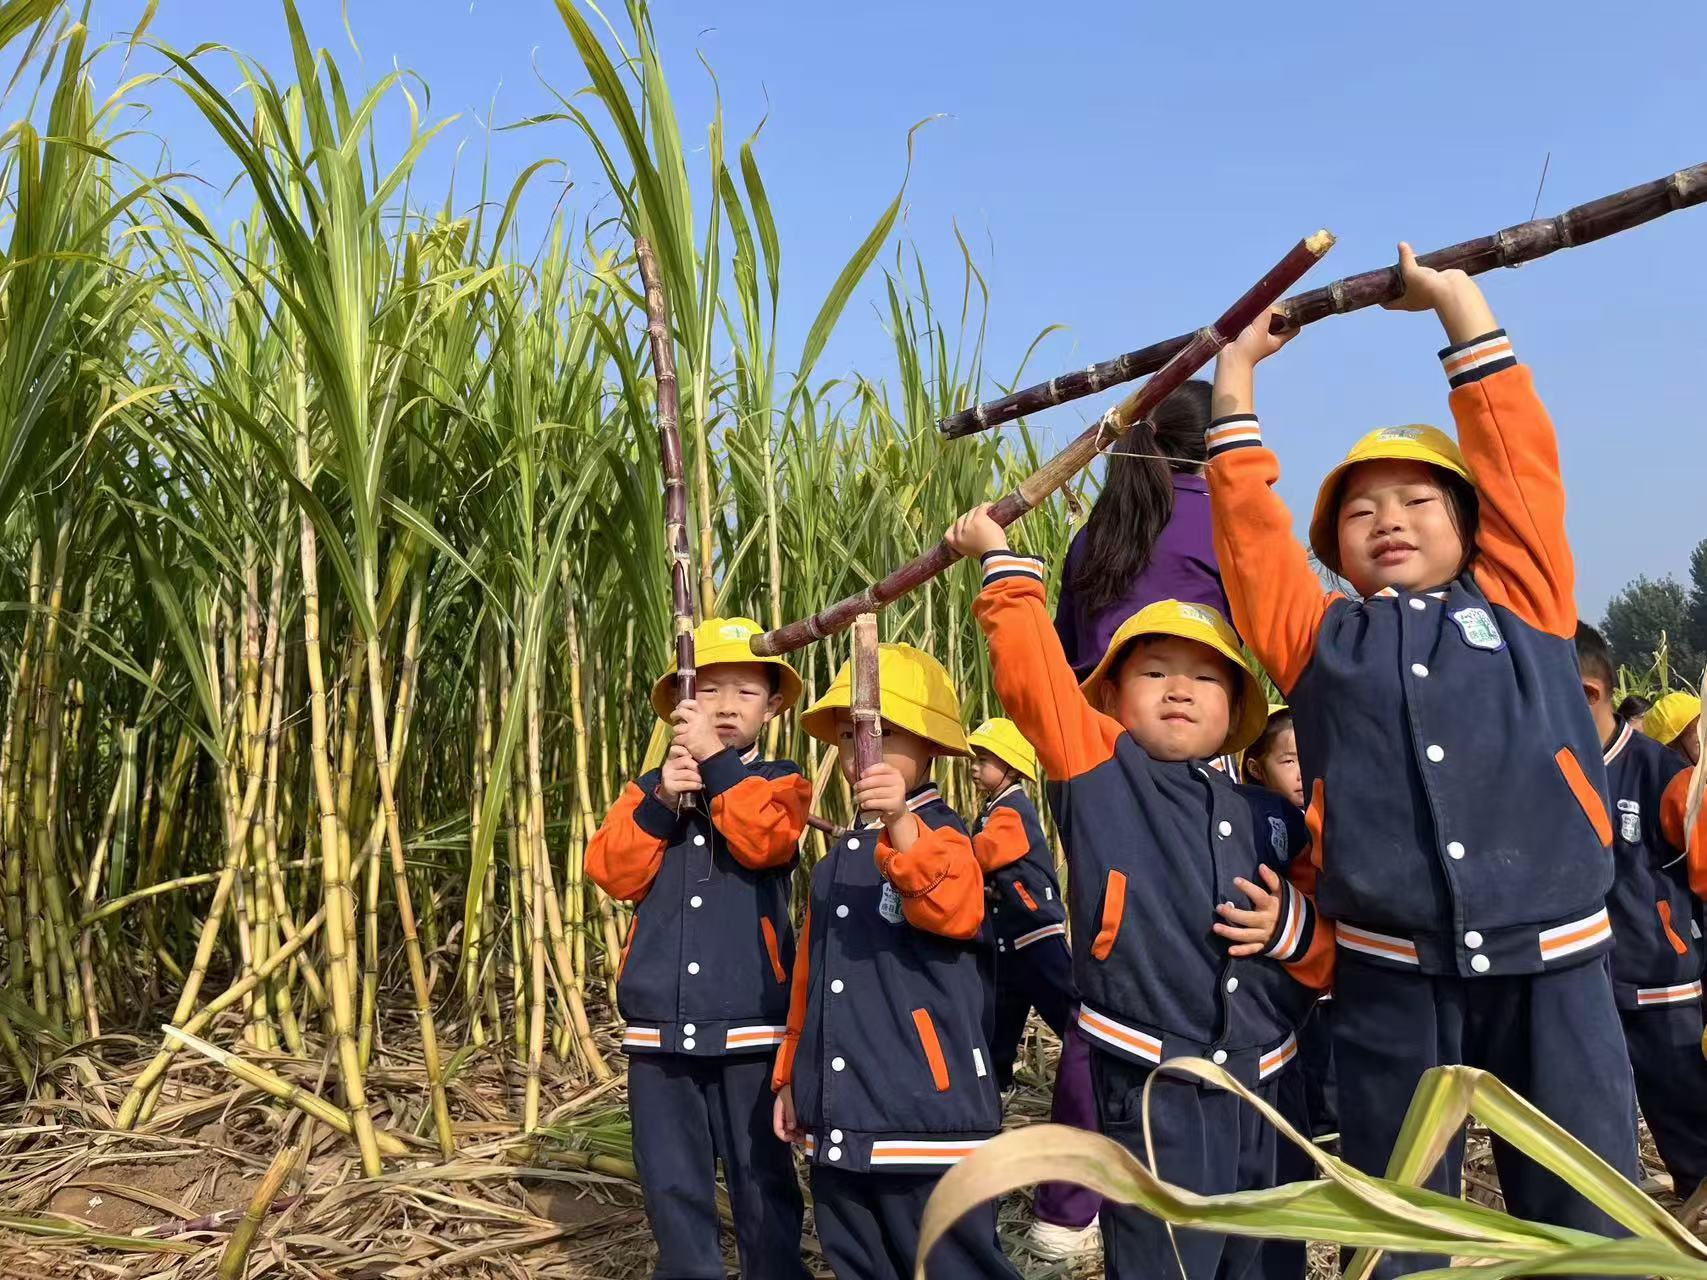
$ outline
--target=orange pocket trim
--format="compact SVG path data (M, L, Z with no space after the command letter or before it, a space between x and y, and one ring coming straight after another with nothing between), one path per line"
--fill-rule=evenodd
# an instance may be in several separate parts
M1309 862L1319 871L1324 867L1325 795L1324 781L1318 777L1313 783L1308 807L1305 814L1305 823L1311 839ZM1309 886L1304 886L1307 892L1313 892L1314 880L1312 876Z
M1658 901L1656 907L1666 937L1676 954L1682 956L1688 954L1688 947L1686 943L1673 928L1671 905L1668 901Z
M638 916L632 920L620 957L616 976L619 981L625 969L634 943L638 928Z
M1587 778L1573 753L1567 746L1554 755L1557 766L1591 824L1603 847L1610 847L1613 837L1611 822L1604 803L1599 794Z
M912 1011L912 1018L931 1072L936 1091L947 1092L950 1086L949 1074L934 1024L928 1011L921 1008Z
M1125 903L1127 878L1123 873L1111 870L1108 875L1100 928L1092 946L1092 955L1099 960L1105 960L1112 950L1122 921Z
M1037 904L1024 885L1016 881L1014 885L1015 891L1026 908L1031 911L1039 910Z
M779 984L787 982L787 974L781 962L779 944L775 927L769 917L761 917L761 929L765 946L774 976Z

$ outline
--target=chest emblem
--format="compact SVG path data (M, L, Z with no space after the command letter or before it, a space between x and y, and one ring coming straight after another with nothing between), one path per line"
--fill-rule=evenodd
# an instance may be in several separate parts
M1285 862L1288 857L1288 835L1286 825L1283 819L1271 814L1268 819L1271 846L1277 858Z
M904 921L901 898L890 882L884 881L882 888L878 910L883 919L893 925L901 925Z
M1625 843L1638 844L1641 838L1641 826L1640 807L1638 802L1624 799L1620 799L1617 804L1620 814L1620 834Z
M1491 651L1496 651L1504 647L1503 637L1490 614L1477 606L1460 610L1450 615L1461 632L1466 643L1475 648Z

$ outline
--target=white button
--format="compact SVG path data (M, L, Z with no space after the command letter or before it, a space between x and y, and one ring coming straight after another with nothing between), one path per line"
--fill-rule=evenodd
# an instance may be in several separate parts
M1228 1056L1225 1050L1216 1049L1211 1056L1211 1060L1217 1065L1224 1064Z
M1471 966L1474 971L1480 973L1486 972L1491 966L1491 962L1485 954L1477 954L1471 958Z
M689 1051L693 1050L696 1042L690 1035L683 1039L681 1043L684 1050Z
M1426 749L1425 753L1428 759L1432 762L1439 763L1444 759L1445 753L1444 749L1437 744L1431 744Z
M833 1129L830 1134L830 1140L834 1143L840 1143L843 1139L844 1135L842 1130L837 1129Z
M694 895L690 900L690 908L697 909L703 905L703 901L702 897L698 895Z
M697 1028L695 1024L689 1023L683 1026L683 1034L690 1037L696 1034Z
M1430 672L1427 666L1421 663L1414 663L1411 667L1411 671L1414 676L1421 678L1426 678Z
M1225 986L1225 990L1230 994L1236 991L1239 985L1239 980L1235 977L1229 977L1226 982Z
M703 834L699 834L694 837L693 843L697 846L703 846L706 842Z
M1460 860L1465 856L1466 850L1464 845L1460 842L1456 841L1448 842L1446 849L1448 856L1455 860Z
M1408 603L1412 609L1420 611L1426 607L1425 602L1419 598L1411 598Z
M690 975L697 975L701 966L696 962L690 962L687 966L687 970Z
M1217 828L1219 833L1222 837L1228 837L1232 832L1232 826L1230 822L1224 820L1219 823Z
M841 1149L837 1146L832 1146L826 1152L827 1160L834 1162L839 1161L841 1154Z
M856 837L848 839L848 848L851 850L858 850L860 847L860 840Z
M838 918L846 918L849 913L849 907L845 904L840 904L836 909L836 914Z
M831 981L830 988L833 993L840 994L844 989L844 982L840 979L836 979Z
M832 1059L831 1066L833 1071L840 1072L845 1069L846 1063L844 1058L838 1056Z
M1479 931L1471 930L1464 935L1464 944L1469 948L1473 950L1482 946L1483 938Z

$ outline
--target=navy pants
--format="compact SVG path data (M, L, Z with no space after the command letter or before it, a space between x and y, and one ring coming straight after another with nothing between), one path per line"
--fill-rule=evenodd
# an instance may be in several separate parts
M1298 1032L1299 1053L1296 1066L1302 1081L1309 1124L1303 1131L1318 1139L1339 1131L1336 1082L1332 1041L1333 998L1325 997L1316 1003Z
M1687 1198L1707 1174L1707 1060L1702 1051L1703 1010L1699 1000L1686 1003L1621 1010L1621 1014L1641 1110L1678 1195Z
M1275 1186L1276 1134L1264 1118L1237 1096L1178 1076L1162 1075L1151 1089L1150 1113L1158 1176L1183 1188L1203 1194L1219 1194ZM1257 1275L1264 1244L1261 1240L1176 1227L1170 1243L1168 1225L1139 1208L1105 1201L1101 1213L1106 1276L1121 1280L1179 1276L1175 1246L1187 1280L1239 1280ZM1147 1162L1143 1120L1143 1093L1153 1069L1092 1049L1091 1062L1101 1131ZM1254 1090L1266 1103L1275 1104L1278 1076L1272 1076Z
M1337 953L1333 1027L1342 1153L1355 1168L1383 1175L1413 1093L1425 1069L1457 1062L1489 1070L1629 1178L1638 1172L1632 1075L1605 956L1565 969L1531 975L1467 979L1430 975L1371 964L1343 948ZM1611 1236L1628 1233L1559 1179L1497 1139L1492 1146L1506 1207L1516 1216ZM1461 1134L1425 1185L1459 1195L1463 1153ZM1394 1276L1444 1262L1416 1254L1383 1257L1377 1275Z
M814 1164L810 1173L818 1240L837 1280L912 1280L924 1208L941 1174L852 1173ZM1020 1280L1019 1272L1003 1254L996 1232L996 1205L992 1201L966 1214L932 1250L925 1269L928 1280Z
M720 1241L716 1199L716 1163L721 1159L727 1182L742 1276L750 1280L807 1280L801 1252L803 1206L790 1147L777 1139L772 1129L771 1055L697 1057L681 1054L631 1054L628 1059L628 1084L634 1156L658 1253L654 1280L724 1280L726 1273Z
M1007 950L999 956L996 972L996 1000L991 1052L998 1089L1006 1090L1012 1083L1014 1065L1030 1012L1035 1007L1043 1021L1059 1036L1064 1036L1076 1003L1069 951L1062 937L1050 935L1019 951Z

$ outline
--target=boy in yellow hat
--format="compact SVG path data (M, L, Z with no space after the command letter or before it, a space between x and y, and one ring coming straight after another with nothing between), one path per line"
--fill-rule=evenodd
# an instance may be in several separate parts
M695 631L696 697L677 703L674 665L652 688L652 708L673 727L665 764L629 784L588 846L588 876L614 898L637 904L618 977L635 1159L658 1252L658 1277L722 1277L715 1163L723 1162L743 1276L805 1278L799 1251L803 1208L790 1150L771 1133L769 1084L774 1050L783 1040L794 946L790 917L790 886L812 788L792 761L763 759L756 741L765 724L799 700L801 679L783 659L755 657L749 643L759 625L739 617L705 620Z
M1671 692L1658 699L1651 707L1644 718L1644 732L1683 757L1691 765L1699 765L1699 740L1698 725L1702 709L1700 699L1695 695L1683 692Z
M1421 1074L1435 1065L1461 1062L1493 1071L1628 1176L1637 1172L1631 1081L1608 968L1612 833L1600 740L1580 692L1574 641L1577 618L1556 437L1531 380L1474 282L1462 272L1427 269L1400 245L1401 310L1435 310L1451 344L1441 353L1458 440L1428 426L1385 428L1366 435L1322 484L1310 526L1310 550L1356 594L1324 590L1273 487L1280 471L1254 416L1253 366L1285 343L1265 315L1220 355L1208 467L1218 551L1236 624L1294 709L1320 878L1320 907L1336 931L1334 1043L1343 1152L1361 1170L1382 1173ZM1495 1152L1508 1209L1519 1216L1604 1234L1616 1232L1614 1221L1549 1173L1508 1149ZM1450 1153L1431 1185L1457 1193L1462 1153ZM1382 1274L1417 1269L1418 1260L1387 1257Z
M1329 947L1307 895L1289 880L1309 842L1300 813L1268 792L1235 783L1207 761L1250 745L1267 721L1266 698L1227 621L1211 607L1171 600L1151 604L1122 623L1081 688L1047 616L1041 561L1014 555L986 505L964 515L945 535L953 550L981 562L984 583L973 609L989 643L996 689L1005 710L1035 747L1050 780L1052 805L1067 853L1079 1029L1089 1042L1099 1127L1143 1159L1152 1135L1159 1175L1204 1195L1273 1186L1276 1135L1234 1095L1156 1069L1175 1057L1205 1057L1272 1102L1279 1074L1296 1053L1295 1030L1316 994L1306 982L1324 969ZM1200 1231L1175 1231L1140 1209L1105 1203L1101 1219L1108 1276L1152 1276L1177 1246L1187 1280L1241 1275L1256 1262L1261 1242ZM1149 1135L1143 1112L1149 1083Z
M984 937L984 880L965 827L932 783L935 758L968 754L957 697L946 672L932 656L905 644L883 644L878 651L883 761L856 780L850 662L801 721L808 734L838 748L858 812L878 819L848 832L813 869L809 904L794 973L785 1040L774 1071L776 1136L803 1145L809 1162L818 1237L833 1271L841 1280L910 1280L924 1205L942 1173L1000 1129L1000 1108L983 1021L990 948ZM994 1204L964 1218L927 1259L932 1278L1018 1277L997 1241Z

